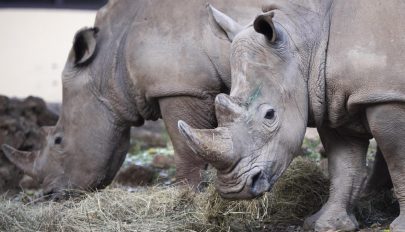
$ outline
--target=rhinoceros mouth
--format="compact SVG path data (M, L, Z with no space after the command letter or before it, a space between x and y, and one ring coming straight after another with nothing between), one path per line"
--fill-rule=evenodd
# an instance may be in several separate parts
M81 188L70 183L65 181L64 183L69 183L61 185L61 179L56 178L56 179L50 181L48 185L44 185L42 195L45 199L54 201L65 200L71 198L75 198L81 196L87 192L90 191L94 191L94 189L88 188Z
M277 178L273 175L270 175L262 169L257 167L247 173L236 178L230 179L225 179L218 175L217 189L220 194L223 198L232 199L249 199L256 198L262 196L266 192L270 191Z
M55 188L55 189L48 190L42 194L42 195L45 200L58 201L65 200L71 198L76 198L80 196L84 196L82 195L86 193L83 191L75 190L59 189Z

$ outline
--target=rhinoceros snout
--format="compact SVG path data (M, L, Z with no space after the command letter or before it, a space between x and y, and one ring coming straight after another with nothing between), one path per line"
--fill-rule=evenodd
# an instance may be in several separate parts
M253 197L258 197L262 195L266 192L270 190L271 188L272 187L268 177L263 171L261 171L252 176L251 181L250 191Z
M272 187L274 182L265 171L258 169L252 171L252 173L245 176L246 181L240 181L239 184L232 186L232 184L226 183L219 181L217 184L217 189L220 194L223 198L230 199L251 199L256 198L262 196L266 192L270 191Z

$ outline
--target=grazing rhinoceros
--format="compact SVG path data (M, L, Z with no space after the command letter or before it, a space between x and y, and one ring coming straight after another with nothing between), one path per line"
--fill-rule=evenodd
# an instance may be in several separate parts
M181 119L198 128L213 128L217 125L214 110L214 99L216 94L229 90L230 82L229 43L226 37L221 38L222 29L216 28L212 29L207 22L215 23L213 19L209 19L206 1L200 0L114 0L98 11L94 28L81 29L76 35L62 75L63 85L63 104L59 121L48 133L46 146L39 152L20 152L8 146L2 146L9 159L26 172L41 181L45 193L57 193L65 189L82 189L86 190L105 187L111 182L124 159L129 146L129 134L131 126L141 126L145 120L154 120L163 118L173 143L176 155L177 175L178 179L184 179L195 186L201 180L199 171L206 166L206 161L188 154L192 152L178 132L177 121ZM260 9L259 0L211 0L216 4L227 8L228 13L248 23Z
M358 0L354 1L332 0L279 0L262 8L264 13L257 16L251 25L243 27L219 11L211 8L213 16L232 41L231 54L232 87L230 95L221 94L216 97L215 104L219 128L213 129L197 130L180 121L179 128L191 147L203 158L219 170L217 188L222 196L232 198L252 198L270 190L274 182L279 178L300 149L306 126L316 126L328 156L331 183L329 200L320 211L305 221L305 226L320 231L353 230L359 227L353 213L354 204L364 183L366 175L366 153L370 138L374 137L387 162L402 213L391 225L391 231L405 231L405 144L402 140L405 136L405 26L405 1L395 0Z

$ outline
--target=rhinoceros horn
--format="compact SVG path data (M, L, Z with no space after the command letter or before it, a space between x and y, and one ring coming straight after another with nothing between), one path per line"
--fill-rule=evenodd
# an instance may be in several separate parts
M220 94L216 96L215 103L215 108L218 122L221 126L225 126L226 123L229 123L236 119L237 119L241 116L243 112L241 107L228 95L224 94Z
M215 129L195 129L191 127L181 119L178 123L178 127L180 132L185 138L188 144L194 152L198 155L203 159L211 164L219 170L232 166L235 160L228 155L232 153L233 146L229 131L229 129L224 127L219 127Z
M29 152L19 151L8 145L4 144L2 146L2 150L8 159L27 174L35 178L36 174L36 173L34 169L34 162L37 157L39 152Z

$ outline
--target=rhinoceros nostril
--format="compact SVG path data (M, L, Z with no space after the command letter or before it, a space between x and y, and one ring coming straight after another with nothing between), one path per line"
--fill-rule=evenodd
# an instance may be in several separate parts
M252 177L252 180L251 185L252 191L258 190L257 189L260 184L262 177L262 173L261 171L257 173Z
M256 197L260 196L265 192L270 190L271 185L266 177L265 173L261 171L251 177L251 194Z

